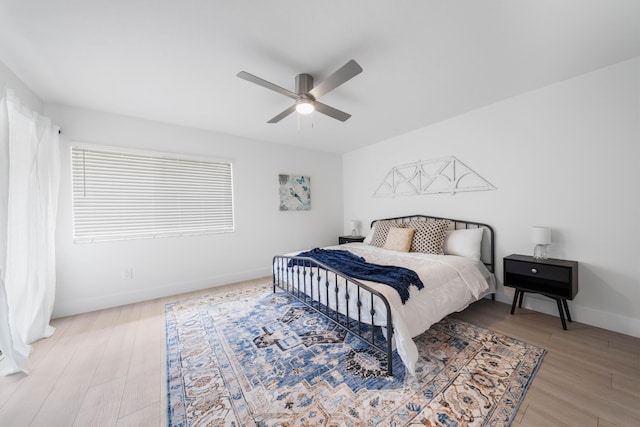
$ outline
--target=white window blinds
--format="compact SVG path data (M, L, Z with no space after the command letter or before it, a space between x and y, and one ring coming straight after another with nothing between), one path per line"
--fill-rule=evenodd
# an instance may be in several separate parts
M155 154L135 154L74 146L72 150L72 183L74 226L74 241L79 242L175 236L210 233L231 232L234 228L233 210L232 167L231 163L195 160Z

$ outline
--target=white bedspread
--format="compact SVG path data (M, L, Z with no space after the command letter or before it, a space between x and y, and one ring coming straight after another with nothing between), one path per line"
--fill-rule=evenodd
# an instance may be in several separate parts
M360 243L351 243L343 245L325 248L347 250L364 258L369 263L400 266L413 270L418 274L424 285L424 289L419 290L414 286L410 286L410 299L403 305L398 292L390 286L364 280L358 280L382 293L390 303L393 322L395 346L409 373L413 375L418 357L417 348L412 338L421 334L450 313L461 311L471 303L495 291L495 276L487 270L482 262L463 257L447 255L436 255L413 252L408 253L392 251ZM374 297L374 306L376 310L375 325L386 326L386 310L382 302ZM355 298L351 297L349 311L351 315L357 311ZM335 306L335 295L332 291L329 306ZM344 299L339 311L344 314ZM326 304L326 298L321 294L322 303ZM369 302L363 301L365 307L369 307ZM298 252L287 255L295 256Z

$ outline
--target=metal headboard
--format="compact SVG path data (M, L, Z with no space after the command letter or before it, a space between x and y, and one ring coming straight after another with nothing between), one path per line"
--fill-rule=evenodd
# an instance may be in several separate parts
M481 246L481 259L482 261L490 272L495 273L495 244L494 229L487 224L471 221L423 215L417 214L419 215L414 215L381 219L373 220L371 223L371 227L373 228L374 223L378 221L393 221L399 224L403 223L407 223L413 220L448 220L451 224L450 229L452 230L476 228L483 228L483 236Z

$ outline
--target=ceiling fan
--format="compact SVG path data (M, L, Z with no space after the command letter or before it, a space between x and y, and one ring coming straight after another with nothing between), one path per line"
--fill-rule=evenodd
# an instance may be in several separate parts
M296 87L295 93L244 71L239 72L237 76L243 79L259 85L289 97L295 100L295 104L285 110L268 121L268 123L276 123L295 111L301 114L310 114L315 110L328 116L344 122L351 117L351 115L322 103L316 100L320 97L346 82L363 71L359 64L355 60L351 60L344 65L319 84L314 87L313 82L313 77L308 74L300 74L295 77Z

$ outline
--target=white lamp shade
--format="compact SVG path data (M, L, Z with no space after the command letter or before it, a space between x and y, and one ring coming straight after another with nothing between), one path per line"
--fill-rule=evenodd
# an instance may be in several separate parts
M350 224L349 228L353 231L355 230L356 232L358 231L360 222L357 220L350 220L349 223Z
M536 244L545 245L551 244L551 229L546 227L542 227L534 226L531 230L531 239L532 243Z

